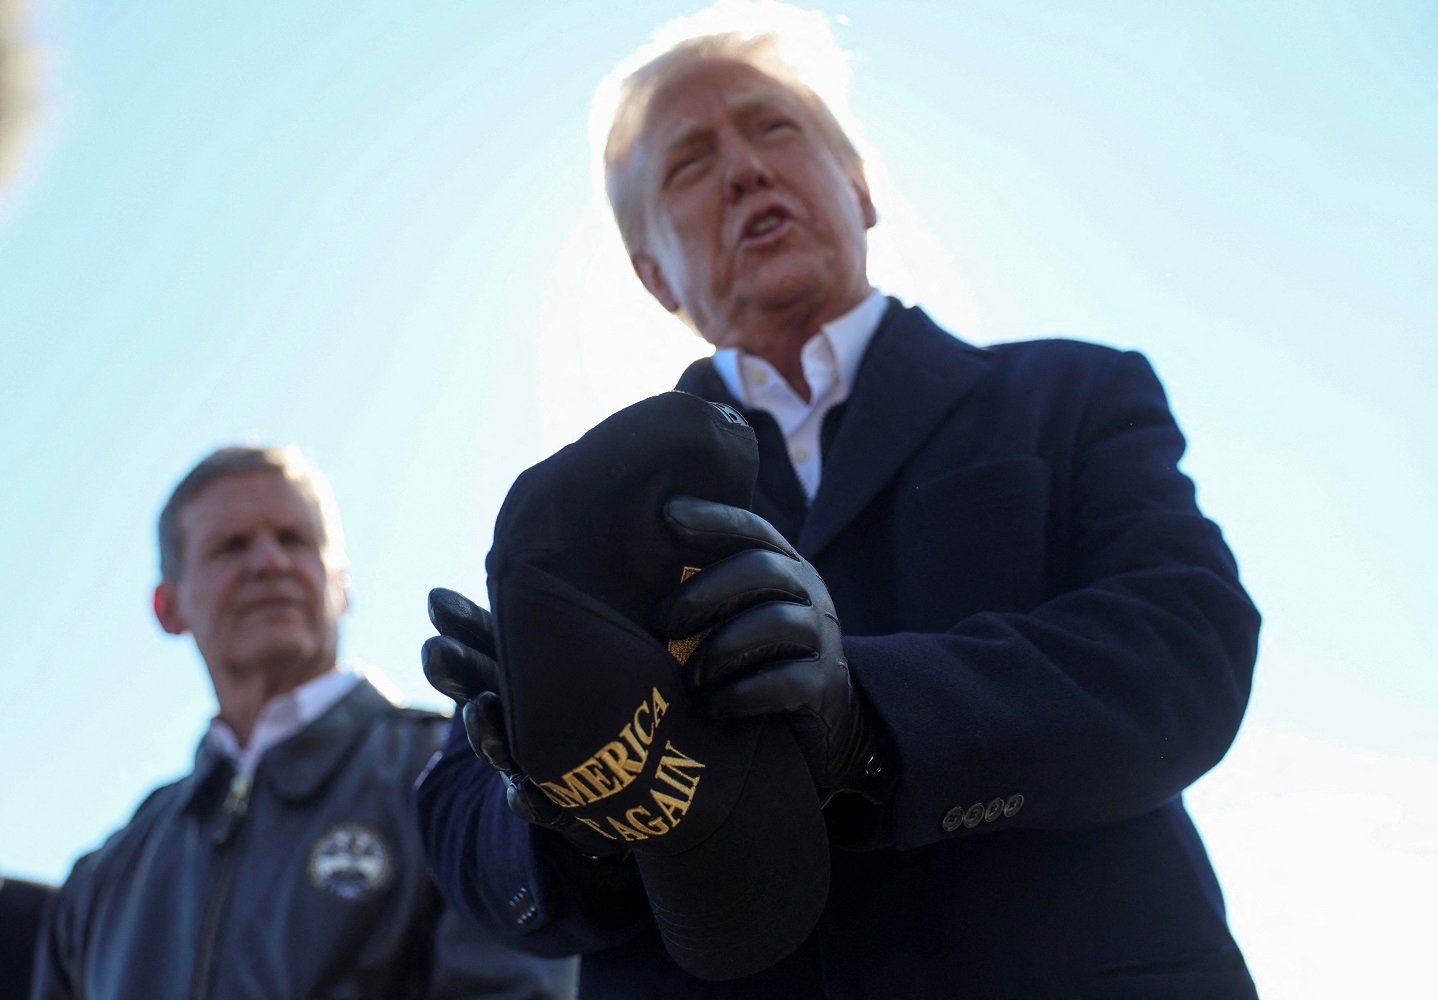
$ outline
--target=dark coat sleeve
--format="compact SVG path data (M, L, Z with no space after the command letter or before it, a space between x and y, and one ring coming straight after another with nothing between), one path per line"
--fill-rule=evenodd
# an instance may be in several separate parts
M533 958L501 943L493 936L479 931L452 907L445 907L440 914L432 935L431 969L426 996L430 1000L568 1000L574 995L577 977L577 963Z
M539 956L560 956L587 953L627 941L650 921L643 890L632 863L599 862L584 858L549 840L552 835L519 819L506 804L504 778L472 754L457 712L443 751L422 777L417 792L421 833L433 875L443 895L458 912L512 946Z
M1071 439L1038 448L1052 474L1051 501L1062 506L1048 517L1047 590L1041 603L1023 611L978 611L964 616L946 631L846 637L845 646L857 682L895 739L902 765L892 806L892 844L905 849L953 837L1021 828L1085 827L1120 820L1157 808L1220 760L1235 736L1249 693L1259 622L1218 528L1199 513L1191 483L1177 466L1185 445L1157 379L1143 356L1103 351L1088 377L1073 379L1084 394L1065 420Z
M22 997L28 996L35 956L46 914L53 904L57 889L52 885L0 875L0 995Z
M36 947L30 994L31 1000L66 1000L82 997L85 991L81 978L81 946L83 938L83 923L93 891L97 853L82 856L75 864L69 876L51 901Z
M536 958L511 946L506 934L493 934L488 923L466 918L467 914L453 905L438 906L434 924L425 930L430 949L426 996L430 1000L565 1000L574 995L577 977L577 963ZM551 957L567 954L563 950L543 953ZM488 868L485 859L478 859L480 870ZM447 726L443 737L447 745L449 733Z

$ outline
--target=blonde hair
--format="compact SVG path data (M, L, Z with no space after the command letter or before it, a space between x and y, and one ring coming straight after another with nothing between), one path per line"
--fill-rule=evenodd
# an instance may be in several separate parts
M672 22L655 33L654 39L623 61L597 89L591 113L591 137L603 170L603 186L627 250L634 251L641 245L645 228L642 200L637 197L626 171L629 155L643 128L648 102L666 81L697 63L718 60L741 62L789 87L813 112L826 143L847 169L862 170L863 159L851 135L858 134L846 101L849 78L848 54L838 47L826 16L771 0L724 0L693 16Z

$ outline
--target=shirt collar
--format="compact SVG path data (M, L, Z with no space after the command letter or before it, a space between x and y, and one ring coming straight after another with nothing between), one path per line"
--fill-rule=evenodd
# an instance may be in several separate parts
M335 704L359 682L361 676L351 665L337 665L290 691L270 699L261 707L248 745L241 747L237 736L231 727L217 716L211 722L205 739L212 749L232 762L240 773L252 776L265 752L310 725Z
M833 403L847 398L863 356L887 308L887 300L880 290L874 288L861 303L847 313L823 325L820 331L805 344L801 354L801 361L812 391L811 399L816 402L823 397ZM773 410L765 398L785 390L792 391L767 361L734 348L720 348L714 352L713 365L731 394L746 407Z

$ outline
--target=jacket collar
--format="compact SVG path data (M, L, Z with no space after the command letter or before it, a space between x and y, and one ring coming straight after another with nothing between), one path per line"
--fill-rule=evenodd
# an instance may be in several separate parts
M899 471L933 429L960 404L988 368L990 355L940 329L920 308L904 306L893 298L863 358L836 438L824 461L820 485L795 547L809 560L830 543ZM675 387L738 408L742 406L729 392L708 358L691 364Z
M191 772L178 782L181 790L180 803L182 809L196 808L204 811L224 794L219 787L222 782L227 787L234 770L228 760L220 753L211 748L207 739L202 738L195 755L194 765Z
M355 745L366 733L375 719L391 707L391 703L367 680L362 679L343 698L308 726L268 751L261 760L256 777L257 782L267 785L281 798L291 801L303 801L314 796L353 754ZM189 804L228 762L202 739L196 753L194 769L185 779L184 802Z
M820 485L796 546L800 553L811 560L862 511L901 469L934 428L950 414L970 392L989 366L989 354L946 333L918 307L907 308L893 300L864 358L836 438L825 460Z

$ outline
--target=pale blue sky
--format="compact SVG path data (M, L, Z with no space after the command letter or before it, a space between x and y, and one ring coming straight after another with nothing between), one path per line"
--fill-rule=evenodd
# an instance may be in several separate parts
M668 2L243 3L40 3L32 29L43 56L45 111L22 174L0 202L0 590L0 872L53 879L125 818L148 787L183 772L213 704L189 642L163 636L147 610L155 573L153 521L173 482L209 448L242 439L301 444L332 477L344 516L355 580L345 651L380 667L411 700L438 705L417 669L427 588L441 584L483 595L482 563L497 506L514 475L618 406L664 387L703 346L641 296L595 203L586 116L593 86L658 24L695 8ZM1266 997L1433 994L1426 954L1438 930L1438 504L1438 7L1414 0L1023 3L849 0L836 32L855 57L852 105L879 164L875 279L975 342L1066 335L1144 350L1170 390L1204 508L1224 527L1266 620L1254 702L1235 750L1189 797L1225 884L1234 926Z

